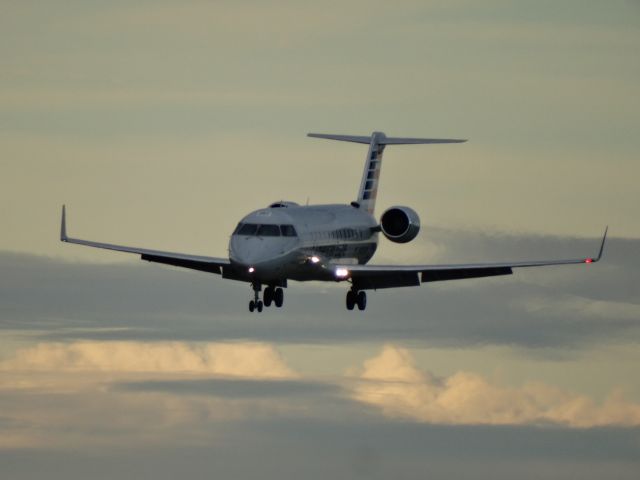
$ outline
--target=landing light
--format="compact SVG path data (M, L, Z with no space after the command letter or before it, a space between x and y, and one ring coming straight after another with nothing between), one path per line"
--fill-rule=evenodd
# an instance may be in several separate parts
M315 256L311 256L313 257L310 257L310 261L315 264L316 264L320 261L319 257Z
M253 267L249 267L248 271L250 274L255 272L255 268Z
M347 269L343 268L337 268L335 272L336 277L340 278L344 278L348 276L349 273Z
M593 259L591 258L586 258L584 261L584 263L593 263Z

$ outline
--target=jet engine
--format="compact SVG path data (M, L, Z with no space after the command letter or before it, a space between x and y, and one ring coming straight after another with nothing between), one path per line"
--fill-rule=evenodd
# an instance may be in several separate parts
M420 228L420 220L418 214L411 208L404 206L395 206L388 209L381 215L380 226L382 232L386 238L396 243L406 243L411 241L418 235Z

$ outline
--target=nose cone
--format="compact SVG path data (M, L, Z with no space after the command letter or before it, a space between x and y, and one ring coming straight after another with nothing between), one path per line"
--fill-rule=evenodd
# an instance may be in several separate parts
M247 267L271 266L272 263L287 253L291 248L290 242L281 237L259 237L251 236L247 237L234 235L230 242L230 259L234 262Z
M268 257L270 250L263 240L259 239L256 237L242 237L234 236L231 241L230 246L230 258L234 261L245 266L252 266L263 261Z

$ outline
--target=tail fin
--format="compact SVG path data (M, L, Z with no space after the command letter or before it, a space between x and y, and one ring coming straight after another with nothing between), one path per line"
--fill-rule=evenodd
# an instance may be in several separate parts
M459 143L466 142L466 140L456 139L436 139L388 137L382 132L374 132L369 136L356 136L308 133L309 137L335 140L366 144L369 144L369 149L358 194L357 201L362 207L372 214L374 212L383 153L385 145L417 144L430 144Z

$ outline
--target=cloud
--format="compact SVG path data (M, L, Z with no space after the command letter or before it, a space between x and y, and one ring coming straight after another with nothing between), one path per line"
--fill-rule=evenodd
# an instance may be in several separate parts
M179 436L181 445L204 444L219 441L214 424L251 418L281 416L298 408L294 401L282 401L279 389L286 396L303 396L306 390L313 392L314 385L296 384L298 377L272 345L254 342L212 343L163 342L157 343L80 341L71 343L42 343L18 350L0 364L0 449L49 447L55 449L97 446L114 446L134 439L140 445L159 445L175 442L174 436ZM324 392L321 386L316 391Z
M420 422L439 424L470 425L539 425L554 424L577 428L585 428L611 426L635 427L640 426L640 405L626 401L620 392L613 392L600 406L587 397L540 383L529 383L517 388L494 385L481 375L462 371L445 378L438 378L417 368L408 350L387 344L378 355L366 361L351 396L358 401L381 409L384 414L390 417L411 419Z
M516 270L513 276L490 279L465 280L428 284L421 287L370 292L368 310L362 315L344 310L345 285L289 283L283 310L266 309L259 318L245 310L248 294L244 285L201 273L141 263L106 265L67 262L33 255L0 253L0 330L35 333L45 340L89 339L123 341L211 341L248 339L260 342L400 342L408 339L429 345L456 346L487 344L574 348L611 342L640 339L640 323L637 316L640 294L636 277L640 264L640 239L610 238L603 259L599 264ZM424 239L397 259L384 245L376 264L391 261L433 263L536 259L594 255L599 240L513 234L488 234L431 228ZM423 247L434 255L423 257Z
M9 467L29 471L58 463L72 470L84 461L88 473L92 468L112 474L123 465L142 465L157 478L169 478L183 472L222 471L235 478L249 478L261 473L268 478L311 468L310 478L326 478L328 463L336 478L364 475L385 477L414 465L413 472L436 471L444 478L463 450L467 458L465 465L475 465L485 472L477 478L495 478L495 468L485 471L488 460L504 467L503 477L512 477L518 466L503 465L505 452L520 462L552 461L569 472L576 458L588 456L591 462L614 462L624 472L631 471L638 452L637 436L624 429L569 430L562 425L533 430L529 424L469 425L468 402L451 403L448 414L459 413L463 422L428 422L414 416L411 411L422 413L420 401L426 397L419 387L433 390L435 399L449 381L417 370L408 351L390 345L378 356L367 361L358 378L319 383L304 377L258 377L274 371L290 370L271 345L240 344L233 354L217 349L230 362L247 351L275 366L256 374L253 366L219 379L220 372L230 372L205 352L219 348L219 344L170 342L149 345L132 342L76 342L67 346L43 344L21 350L3 362L0 377L0 461L10 456ZM376 411L383 403L370 401L373 387L380 394L396 395L384 418ZM496 389L479 377L479 383L460 378L467 392ZM364 384L369 390L367 399L354 398ZM404 385L404 390L381 390L392 385ZM478 406L476 416L488 411L481 401ZM165 355L176 365L156 360ZM135 355L140 358L139 366L130 366ZM54 478L65 478L53 466ZM352 400L343 400L341 396L351 395ZM411 414L398 413L399 407Z
M620 302L601 300L597 300L571 295L566 295L560 298L551 299L537 296L533 296L520 302L520 304L526 311L535 312L544 311L547 316L563 318L569 317L591 319L596 318L604 322L610 319L614 319L620 321L628 321L635 324L640 317L640 304L628 302Z
M115 385L119 390L133 392L161 392L179 395L199 395L232 398L266 398L270 397L289 398L300 396L334 394L339 391L339 387L331 384L300 380L285 380L277 379L261 380L231 379L227 378L223 379L217 378L215 379L199 379L151 380L139 382L125 382Z
M251 342L241 343L206 343L190 344L182 342L162 342L158 343L81 341L68 344L60 343L42 343L18 351L13 358L0 363L0 371L73 372L162 373L187 373L263 379L267 378L282 379L295 377L295 373L287 366L274 347L268 344Z

